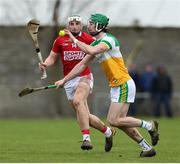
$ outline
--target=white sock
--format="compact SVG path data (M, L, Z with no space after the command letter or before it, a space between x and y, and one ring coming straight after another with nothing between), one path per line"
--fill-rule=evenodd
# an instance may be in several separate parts
M152 149L152 148L147 142L145 139L142 139L139 144L141 147L143 151L148 151Z
M148 131L152 129L152 123L147 121L142 120L141 127L147 129Z
M90 135L88 134L83 134L83 141L85 140L92 141L90 139Z
M107 129L104 134L105 134L106 137L110 137L112 133L111 129L108 127L107 128Z

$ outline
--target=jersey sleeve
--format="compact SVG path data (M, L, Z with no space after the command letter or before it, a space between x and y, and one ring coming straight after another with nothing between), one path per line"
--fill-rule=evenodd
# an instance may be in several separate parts
M106 46L110 49L112 49L114 47L120 46L118 40L114 37L111 35L110 36L106 36L100 41L105 44L106 44Z
M108 37L104 37L101 41L101 43L104 43L109 49L113 49L112 48L114 44L114 42L112 38Z
M53 44L52 51L56 53L58 53L60 51L59 48L59 39L57 37Z

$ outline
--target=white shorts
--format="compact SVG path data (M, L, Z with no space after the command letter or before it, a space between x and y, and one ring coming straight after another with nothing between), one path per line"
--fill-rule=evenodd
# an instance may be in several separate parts
M114 102L125 103L125 102L129 103L133 103L135 99L136 87L134 81L131 79L124 83L119 86L115 87L111 87L110 93L111 97L111 101Z
M65 83L64 87L68 100L73 100L75 92L80 80L85 77L87 77L87 78L89 82L90 88L90 92L92 92L94 80L93 78L93 74L91 72L89 75L83 76L79 76L74 78L70 80Z

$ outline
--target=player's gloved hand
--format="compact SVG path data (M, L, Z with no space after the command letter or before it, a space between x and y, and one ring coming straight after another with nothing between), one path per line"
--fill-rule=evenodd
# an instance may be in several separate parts
M42 71L42 72L46 69L47 65L44 63L38 63L40 71Z
M55 88L58 89L59 87L63 87L64 83L65 85L65 81L66 80L63 79L59 80L54 83L57 87Z

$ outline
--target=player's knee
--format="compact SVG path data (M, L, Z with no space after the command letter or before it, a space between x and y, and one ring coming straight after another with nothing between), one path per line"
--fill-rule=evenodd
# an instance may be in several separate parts
M112 126L116 126L116 120L112 117L108 117L107 120L108 123Z
M123 120L122 120L118 118L111 117L107 119L107 122L112 126L119 127L117 128L123 127Z
M116 120L116 124L117 124L119 128L124 127L124 125L125 123L123 118L117 118Z
M82 105L83 101L77 98L75 98L75 100L74 98L72 102L75 108L80 107L78 106Z

